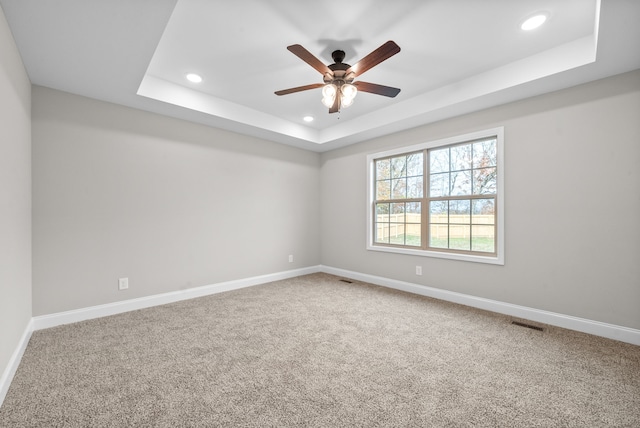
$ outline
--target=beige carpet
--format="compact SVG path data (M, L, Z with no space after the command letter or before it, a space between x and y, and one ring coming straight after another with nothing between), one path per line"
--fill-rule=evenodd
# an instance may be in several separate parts
M435 427L640 427L640 347L547 326L542 332L511 324L511 318L358 282L348 284L331 275L315 274L221 294L34 332L0 412L0 427L185 427L189 426L268 427L308 426L313 427L399 427L406 426Z

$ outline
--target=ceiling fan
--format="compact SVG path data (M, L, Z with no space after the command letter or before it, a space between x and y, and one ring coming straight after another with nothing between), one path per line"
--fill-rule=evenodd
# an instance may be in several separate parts
M326 65L302 46L298 44L288 46L287 49L314 68L323 75L323 83L312 84L276 91L276 95L284 95L323 87L323 96L322 103L329 108L329 113L334 113L339 111L341 107L347 107L351 105L358 90L374 94L390 97L394 97L399 93L400 89L382 85L360 81L353 82L355 78L399 52L400 48L394 41L388 41L379 47L352 66L343 62L346 53L341 50L335 50L332 54L334 64Z

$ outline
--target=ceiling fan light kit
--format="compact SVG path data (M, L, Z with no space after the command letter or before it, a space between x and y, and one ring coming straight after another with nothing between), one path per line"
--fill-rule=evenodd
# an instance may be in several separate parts
M365 92L391 97L395 97L401 89L360 81L354 82L355 78L399 52L400 48L394 41L388 41L352 66L343 62L346 53L341 50L337 50L332 53L334 63L327 66L300 45L291 45L286 48L323 75L323 84L313 84L277 91L275 95L284 95L317 88L322 88L322 103L329 109L329 113L339 112L342 107L347 108L352 104L359 90Z
M337 96L338 97L340 106L346 108L352 104L354 99L357 94L357 88L353 85L349 83L339 83L334 81L334 83L327 83L323 88L322 93L323 95L322 102L327 108L331 108L335 102Z

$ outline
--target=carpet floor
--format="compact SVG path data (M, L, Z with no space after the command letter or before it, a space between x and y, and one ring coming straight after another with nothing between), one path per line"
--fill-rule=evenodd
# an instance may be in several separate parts
M0 411L0 427L293 427L640 427L640 347L549 326L540 331L515 325L509 317L355 281L347 283L332 275L320 273L34 332Z

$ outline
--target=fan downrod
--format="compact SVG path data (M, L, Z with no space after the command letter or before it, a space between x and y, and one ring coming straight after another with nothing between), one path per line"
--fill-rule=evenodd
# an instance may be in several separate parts
M335 63L342 63L345 57L345 52L342 50L336 50L332 52L331 56Z
M333 78L340 78L344 77L344 72L351 67L350 65L342 62L345 57L345 52L342 50L336 50L332 52L332 57L335 62L327 67L333 72L334 76L328 80L333 80Z

